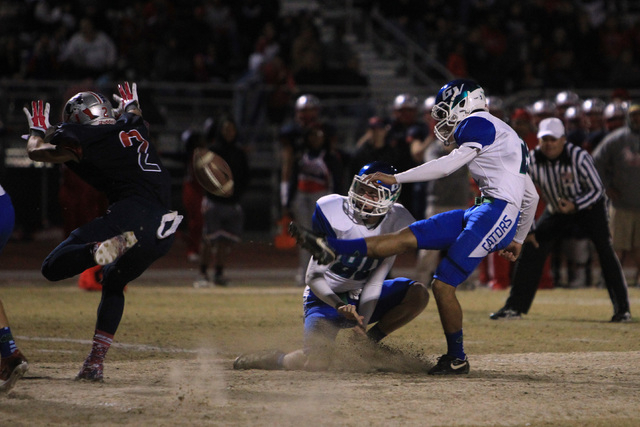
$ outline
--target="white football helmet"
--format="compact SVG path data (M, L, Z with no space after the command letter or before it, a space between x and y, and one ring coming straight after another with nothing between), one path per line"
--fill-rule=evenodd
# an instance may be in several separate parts
M78 93L68 100L63 111L63 121L66 123L74 123L94 125L111 124L115 124L116 120L111 103L102 94L95 92L88 91Z
M580 104L580 99L578 95L572 91L566 90L557 93L555 97L555 103L557 107L563 107L576 106Z
M419 104L418 98L408 93L403 93L405 94L400 94L395 97L393 103L393 110L399 110L403 108L416 109L418 108Z
M483 88L474 81L465 79L458 79L450 82L443 86L438 93L432 111L432 117L438 121L434 128L435 135L446 145L450 144L449 139L459 123L475 111L488 111L486 97Z
M598 98L590 98L585 100L582 104L582 110L585 114L602 115L606 106L604 101Z
M307 109L313 109L311 108L319 109L321 105L319 98L314 95L310 94L304 94L297 98L295 103L295 107L296 111Z
M388 174L396 174L397 170L392 166L384 162L379 161L375 161L362 167L360 171L354 177L348 193L349 206L353 209L356 215L363 219L371 217L377 217L384 216L398 199L401 191L401 184L387 185L379 183L375 185L371 183L365 183L364 177L379 171Z

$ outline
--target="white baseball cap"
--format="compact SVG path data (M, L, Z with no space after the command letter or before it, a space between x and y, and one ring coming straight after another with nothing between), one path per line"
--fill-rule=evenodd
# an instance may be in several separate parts
M547 118L542 120L539 124L539 129L537 135L538 138L542 138L545 136L551 136L557 139L561 138L565 135L565 131L564 126L561 120L557 118Z

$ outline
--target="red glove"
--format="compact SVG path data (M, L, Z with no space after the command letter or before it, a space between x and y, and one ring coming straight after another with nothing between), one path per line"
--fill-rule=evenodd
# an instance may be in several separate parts
M32 113L25 107L23 108L29 124L30 130L30 135L39 136L44 138L46 132L51 126L49 121L50 107L49 103L44 103L43 100L32 101Z
M128 82L124 82L124 85L118 85L119 96L115 94L113 95L113 99L118 103L118 107L116 111L117 116L134 108L140 108L138 96L137 91L137 86L135 82L130 87Z

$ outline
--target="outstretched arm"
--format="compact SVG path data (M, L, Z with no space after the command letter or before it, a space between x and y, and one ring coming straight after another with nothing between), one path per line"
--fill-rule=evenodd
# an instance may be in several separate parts
M445 177L456 171L474 159L478 154L478 149L463 145L445 156L435 159L406 171L393 175L398 183L405 183L429 181Z
M53 163L63 163L72 160L78 160L78 155L63 145L53 145L46 141L51 134L52 129L49 120L50 104L40 100L31 102L31 111L24 106L23 110L27 118L30 129L30 133L27 140L27 150L29 158L34 161Z
M113 99L118 103L118 107L115 111L117 117L126 111L142 117L137 90L137 85L135 82L130 86L128 82L124 82L123 85L118 84L118 90L120 95L114 94Z

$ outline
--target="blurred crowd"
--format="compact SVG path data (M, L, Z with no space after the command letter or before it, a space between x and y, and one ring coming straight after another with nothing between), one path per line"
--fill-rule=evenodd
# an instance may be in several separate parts
M609 0L463 0L457 1L435 0L401 0L390 2L373 0L366 4L378 7L382 15L431 53L458 78L471 77L480 82L489 93L503 94L514 91L547 87L628 87L640 85L640 9L638 2Z
M231 83L257 72L265 83L282 86L270 102L279 103L295 85L319 84L367 85L366 78L361 70L357 54L344 39L345 29L341 24L334 25L329 38L322 36L319 26L321 10L281 14L281 0L190 0L186 1L152 0L99 2L71 0L56 2L41 0L18 2L0 0L0 50L4 59L0 65L0 78L39 79L107 78L111 80L214 82ZM548 87L634 87L640 84L640 8L627 1L577 0L527 0L516 2L505 0L462 0L455 2L440 0L402 0L396 1L361 0L353 2L357 11L366 18L374 7L386 19L414 39L459 78L471 77L481 82L489 93L503 94L518 90Z
M277 87L269 100L278 115L278 108L291 101L289 94L295 91L295 86L308 84L367 85L366 79L359 71L358 57L344 39L345 28L337 24L330 40L322 39L313 12L303 11L285 15L280 13L280 0L209 0L187 1L153 0L100 2L90 1L59 1L40 0L23 2L0 1L0 50L4 59L0 64L0 78L31 79L77 79L90 78L96 81L145 80L214 83L232 83L253 77Z

